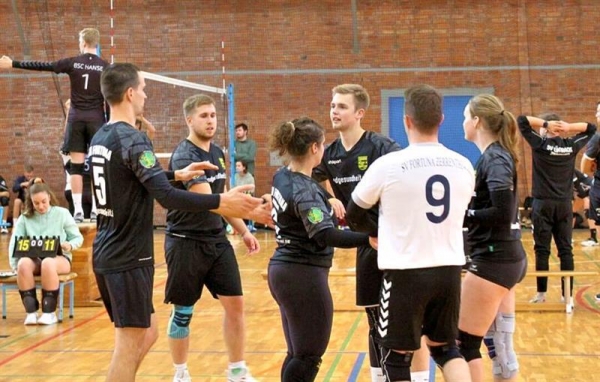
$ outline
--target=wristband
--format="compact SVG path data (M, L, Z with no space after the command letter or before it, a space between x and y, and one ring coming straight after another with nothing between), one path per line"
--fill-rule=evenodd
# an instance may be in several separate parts
M546 121L544 121L542 127L544 128L548 128L548 122Z

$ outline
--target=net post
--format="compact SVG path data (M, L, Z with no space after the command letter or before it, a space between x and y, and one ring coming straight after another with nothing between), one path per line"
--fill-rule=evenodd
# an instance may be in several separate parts
M234 84L229 84L227 88L228 112L228 118L229 144L228 151L229 149L230 165L230 186L231 188L235 187L235 133L235 115L234 92Z

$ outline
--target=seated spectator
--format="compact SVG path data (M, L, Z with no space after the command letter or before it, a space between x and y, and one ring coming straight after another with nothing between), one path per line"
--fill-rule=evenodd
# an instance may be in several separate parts
M17 273L17 282L22 301L27 314L23 324L27 325L41 324L46 325L57 323L57 318L55 313L59 291L59 282L58 275L71 272L72 251L80 247L83 242L83 238L75 221L67 209L59 206L55 196L47 184L39 178L33 178L28 186L28 191L25 198L23 215L15 222L9 246L9 261L11 266ZM61 250L56 257L22 257L18 258L14 256L16 243L19 237L59 237ZM42 292L42 314L38 317L39 302L37 298L34 277L41 274Z
M0 233L5 234L9 233L6 227L8 212L8 208L10 200L10 193L6 182L4 178L0 174L0 205L4 210L2 216L2 225L0 229Z
M13 208L13 223L15 223L19 217L23 208L25 197L25 193L30 181L34 175L34 169L32 165L26 164L24 167L24 174L16 178L12 187L12 191L17 194L17 198L15 198Z
M248 162L238 160L236 163L235 186L247 185L248 184L255 185L255 180L252 174L248 170ZM247 227L251 232L255 232L257 230L254 226L254 222L250 220L244 219L245 224L246 223ZM253 192L249 192L249 194L253 194Z

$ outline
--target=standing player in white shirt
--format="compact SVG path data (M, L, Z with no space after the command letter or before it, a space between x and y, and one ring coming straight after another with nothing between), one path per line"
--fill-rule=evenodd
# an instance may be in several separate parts
M461 268L465 262L462 231L463 218L474 188L474 170L468 159L438 143L438 131L443 119L441 94L429 85L418 85L405 90L405 108L404 123L409 142L407 149L387 154L372 164L352 194L347 213L347 220L372 235L377 231L379 236L378 265L384 273L381 292L377 342L381 349L383 370L387 381L410 381L410 367L413 353L420 347L420 336L424 335L432 357L442 369L446 382L470 381L469 370L455 343L458 330L458 316L460 300ZM368 218L368 210L378 202L379 206L378 230L376 222Z

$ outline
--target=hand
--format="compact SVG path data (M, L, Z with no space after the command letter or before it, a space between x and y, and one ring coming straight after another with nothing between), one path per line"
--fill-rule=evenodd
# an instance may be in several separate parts
M244 234L242 236L244 243L248 250L247 255L252 255L258 253L260 250L260 246L259 242L252 234L249 230L246 230Z
M331 205L335 215L340 220L345 218L345 214L346 212L345 207L342 202L338 199L334 198L330 198L329 201L330 205Z
M558 135L567 132L569 128L569 124L565 122L561 121L548 121L548 125L547 130L553 134Z
M10 57L3 55L0 59L0 68L3 69L8 69L12 68L12 61L13 61Z
M225 193L220 193L220 203L218 208L214 212L228 217L247 218L251 212L262 204L262 199L253 197L246 193L254 189L254 185L243 185L234 188Z
M175 171L175 181L187 181L200 176L204 175L204 170L218 170L218 166L212 164L208 161L204 161L200 162L194 162L182 169Z
M250 213L248 216L248 219L268 226L274 229L274 223L271 215L272 209L272 205L269 201L269 203L263 203L252 211Z
M61 247L64 252L71 252L72 250L72 245L70 243L66 242L62 243L61 242Z
M372 248L375 248L373 249L378 250L378 238L376 237L369 237L369 242Z

